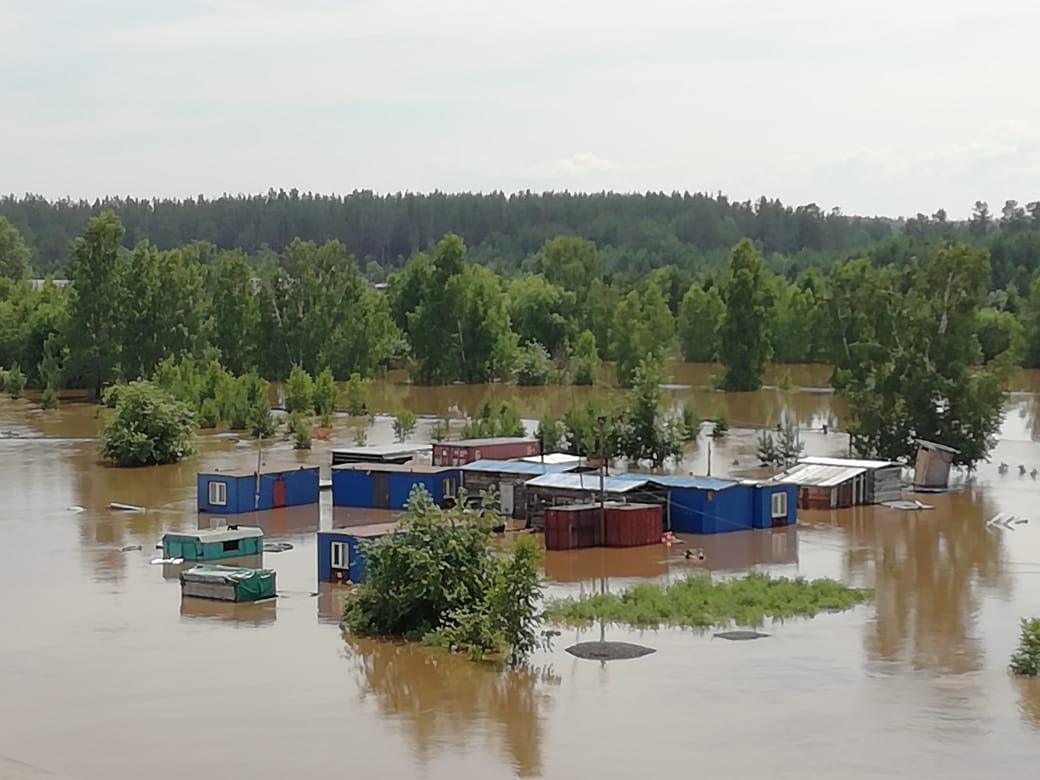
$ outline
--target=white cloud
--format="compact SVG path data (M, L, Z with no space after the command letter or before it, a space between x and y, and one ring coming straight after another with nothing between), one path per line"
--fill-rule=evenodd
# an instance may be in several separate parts
M568 157L557 161L551 167L551 172L556 175L569 176L583 176L613 171L617 170L618 166L611 161L590 153L576 153Z

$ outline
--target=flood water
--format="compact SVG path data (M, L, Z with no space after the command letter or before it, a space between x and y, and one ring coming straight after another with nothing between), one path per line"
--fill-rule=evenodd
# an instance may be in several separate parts
M263 564L278 571L277 603L231 606L181 599L176 567L150 564L163 531L213 523L195 513L195 472L217 466L253 467L256 446L224 435L202 437L199 455L182 465L122 471L97 464L95 408L73 404L42 414L25 401L0 400L0 698L0 755L84 780L173 779L200 772L236 777L330 776L456 778L624 778L656 776L886 778L1032 776L1040 744L1040 685L1016 680L1005 672L1022 616L1040 614L1040 484L1016 467L1040 468L1036 426L1040 374L1023 374L1009 407L1002 440L988 463L957 494L915 496L935 509L911 513L871 506L834 512L801 512L798 528L683 539L705 551L705 561L687 561L682 546L549 553L545 565L552 595L614 589L642 580L678 578L696 566L726 575L751 569L810 577L828 576L877 589L876 602L845 613L766 626L769 639L733 643L690 631L602 629L607 638L641 642L658 651L641 659L603 664L572 658L563 648L601 635L601 627L567 631L523 673L507 673L418 647L343 640L336 626L343 592L316 582L314 530L343 521L326 505L262 513L240 520L262 525L269 540L294 544L289 552L264 554ZM773 425L783 415L795 415L806 428L845 414L833 395L813 390L727 395L707 391L708 367L682 365L675 373L675 399L693 398L705 418L725 409L732 424ZM484 387L418 388L386 382L371 387L372 407L441 416L471 410L489 393ZM329 446L353 444L354 428L367 424L371 444L390 441L390 420L337 420L334 439L301 454L279 441L266 450L265 460L329 464ZM529 418L562 410L594 389L502 387L490 395L515 399ZM753 465L755 432L736 430L712 447L713 474L739 472ZM807 454L843 454L845 436L805 431ZM827 386L826 368L793 369L792 382L806 388ZM1030 520L1006 530L985 525L999 511ZM704 442L680 470L703 473L708 459ZM144 513L109 510L111 501L146 507Z

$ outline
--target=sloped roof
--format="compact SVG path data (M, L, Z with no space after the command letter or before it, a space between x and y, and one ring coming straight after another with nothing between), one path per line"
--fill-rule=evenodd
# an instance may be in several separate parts
M492 473L503 473L536 476L549 473L561 473L573 467L572 463L543 464L535 462L515 460L505 461L501 460L483 459L459 467L462 471Z
M668 487L718 491L733 487L739 483L735 481L719 479L710 477L696 476L666 475L651 475L647 477L651 482Z
M316 465L293 463L271 463L262 465L259 473L263 475L293 473L300 471L318 471L320 466ZM239 478L246 477L255 477L257 473L256 468L241 468L229 468L225 470L215 469L207 471L198 472L198 476Z
M556 465L568 465L573 466L580 465L581 461L581 456L555 452L557 453L547 453L543 455L537 455L529 456L519 459L522 462L551 464Z
M264 533L260 527L238 526L234 527L223 527L182 531L171 531L166 533L163 538L170 537L193 538L205 543L215 543L240 539L263 537Z
M798 464L804 464L846 467L857 467L869 470L874 470L882 468L899 467L903 465L892 461L849 459L832 457L808 456L799 459Z
M600 478L594 474L582 474L566 472L545 474L528 481L527 485L534 487L592 491L600 491ZM603 478L603 491L610 493L624 493L646 485L651 481L644 476L634 477L630 475L616 475Z
M773 478L775 482L804 486L827 487L834 487L865 473L868 469L861 467L848 467L808 464L802 464L792 468L787 472L778 475Z
M488 437L486 438L480 438L456 440L447 440L436 443L436 447L440 448L449 447L462 447L469 448L513 444L537 444L539 440L525 437Z

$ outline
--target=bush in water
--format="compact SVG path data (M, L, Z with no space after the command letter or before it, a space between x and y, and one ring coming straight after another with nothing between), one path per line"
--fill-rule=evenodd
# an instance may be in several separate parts
M188 407L148 381L140 381L121 386L110 395L116 398L114 413L105 424L101 436L101 448L104 459L118 466L134 466L157 465L177 462L192 453L191 439L194 428L193 415Z
M1040 673L1040 619L1021 619L1021 633L1018 648L1012 656L1010 666L1011 671L1016 675L1036 677Z

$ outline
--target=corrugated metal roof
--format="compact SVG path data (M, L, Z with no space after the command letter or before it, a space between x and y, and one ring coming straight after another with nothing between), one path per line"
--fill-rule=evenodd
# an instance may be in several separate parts
M799 459L798 464L806 464L828 466L851 467L863 468L869 470L892 467L902 467L899 463L890 461L870 460L851 459L832 457L808 456Z
M866 472L864 467L845 467L809 464L803 464L793 467L790 471L776 476L773 480L780 483L793 484L801 486L834 487Z
M566 465L573 466L580 465L581 461L580 456L563 453L549 453L542 455L535 455L518 459L522 462L535 463L541 463L557 465Z
M558 473L568 470L573 464L545 464L514 460L505 461L499 460L483 459L460 467L462 471L490 473L501 473L527 475L535 476L550 473Z
M248 538L263 537L264 533L260 527L238 526L237 528L225 527L184 531L171 531L165 534L163 538L170 537L191 538L196 539L204 543L214 543Z
M546 474L535 478L527 482L528 486L562 489L593 491L600 491L600 480L597 474L580 474L567 472ZM606 477L603 482L603 488L606 493L624 493L638 488L648 484L649 480L645 477L629 475L618 475Z
M353 456L401 456L429 451L433 445L425 444L408 445L396 444L389 445L367 445L351 447L338 447L333 449L331 453Z
M458 470L458 467L444 466L435 466L425 463L408 463L402 464L378 462L358 462L338 464L331 467L331 471L358 471L382 473L409 473L429 475Z
M435 446L439 448L448 447L463 447L468 448L498 445L519 444L537 444L539 440L525 437L492 437L486 438L465 439L452 441L449 440L438 442Z
M666 475L652 475L647 478L654 483L668 487L718 491L733 487L739 483L735 481L718 479L710 477L696 476Z

